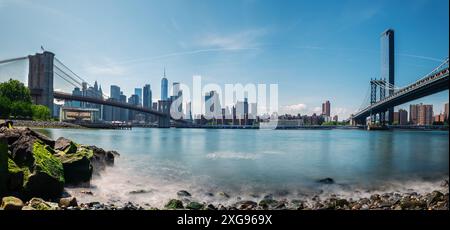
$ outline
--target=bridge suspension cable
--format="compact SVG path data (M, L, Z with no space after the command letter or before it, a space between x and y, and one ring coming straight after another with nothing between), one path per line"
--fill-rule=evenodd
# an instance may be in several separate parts
M18 61L28 59L28 57L26 56L24 57L12 58L10 59L0 60L0 64L2 64Z

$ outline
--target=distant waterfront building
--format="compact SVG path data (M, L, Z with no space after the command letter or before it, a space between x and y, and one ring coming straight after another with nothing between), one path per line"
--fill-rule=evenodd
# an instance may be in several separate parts
M138 99L138 105L140 105L141 107L143 99L142 92L142 88L135 88L135 93L133 94L137 95Z
M449 103L447 102L444 106L444 120L447 121L449 120Z
M398 112L394 112L394 117L393 124L404 125L408 124L408 113L407 111L403 109L399 109L399 111Z
M445 121L445 115L441 113L442 114L435 115L433 121L433 122L438 123L444 123Z
M119 100L121 92L120 87L116 85L111 85L110 90L110 98L115 98L113 99Z
M426 105L420 104L418 111L418 125L431 125L433 121L433 106L431 105Z
M146 84L143 88L143 98L142 100L144 109L145 108L152 108L152 93L150 84Z
M335 122L338 122L338 115L335 115L333 118L334 123Z
M410 106L409 115L409 123L413 125L417 125L418 123L418 110L420 105L415 104L411 104Z
M162 79L161 80L161 100L167 100L168 98L168 81L166 77L166 73L164 68L164 75Z
M328 100L323 103L322 104L322 115L324 115L330 117L331 112L330 107L330 103Z
M128 103L132 105L138 106L139 104L139 99L138 95L135 94L131 95L128 99ZM128 114L129 120L135 120L136 112L132 110L129 110Z

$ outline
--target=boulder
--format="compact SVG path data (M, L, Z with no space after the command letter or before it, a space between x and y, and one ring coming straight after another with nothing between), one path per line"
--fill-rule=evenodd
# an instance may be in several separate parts
M58 204L44 201L43 199L34 197L28 203L27 201L27 206L37 210L59 210Z
M7 141L3 134L0 133L0 197L1 197L5 194L7 190L7 186L8 162L9 158L8 157L8 148Z
M238 209L241 210L252 210L256 208L257 207L257 203L253 201L240 201L236 203L235 204L234 206Z
M182 209L184 208L183 205L182 201L175 199L171 199L165 206L165 208L170 209Z
M75 153L77 150L77 144L68 139L63 137L60 137L56 140L54 149L58 151L62 151L67 154Z
M32 167L35 161L33 153L33 147L34 143L37 139L35 137L22 135L10 146L11 153L11 157L14 161L15 163L21 167L23 166Z
M181 190L177 192L177 195L181 197L189 197L192 195L190 193L185 190Z
M258 205L264 209L272 209L278 205L279 204L278 201L277 201L273 199L264 199L260 201Z
M200 203L196 202L191 202L185 207L188 209L194 210L198 210L203 209L204 205Z
M93 171L93 167L91 164L91 160L93 156L93 151L80 145L75 153L61 152L55 155L61 162L63 166L64 172L64 179L67 184L77 184L89 182L92 176Z
M94 169L94 173L98 173L98 172L103 170L108 166L113 165L115 157L119 156L119 154L115 151L105 151L104 149L94 146L88 146L87 149L89 149L93 151L93 156L91 160Z
M77 201L75 197L69 197L65 198L61 198L59 201L59 207L65 208L68 207L76 207L78 205Z
M60 160L53 155L48 149L45 144L40 141L35 141L33 145L33 155L35 159L33 167L30 170L31 174L27 177L25 177L25 186L24 184L25 193L30 197L34 196L41 197L46 199L58 197L62 194L65 181L64 176L63 166Z
M5 210L21 210L24 205L24 203L18 198L12 196L2 197L2 202L0 207L4 209Z
M8 191L21 191L23 190L24 182L25 176L27 179L30 174L29 169L25 167L23 168L18 167L17 165L12 159L8 158L8 162L7 183L7 187Z
M321 179L317 181L318 183L327 184L333 184L334 182L335 181L331 178L324 178L322 179Z

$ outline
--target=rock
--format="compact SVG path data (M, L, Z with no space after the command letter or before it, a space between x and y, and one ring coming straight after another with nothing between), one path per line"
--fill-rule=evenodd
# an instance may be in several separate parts
M226 198L227 199L231 197L226 193L224 192L219 192L218 195L219 196L223 198Z
M21 210L32 210L30 211L35 210L36 210L36 209L30 206L24 206L24 208L23 206Z
M134 190L129 192L129 194L139 194L150 193L153 191L149 190L139 189L138 190Z
M200 203L196 202L190 202L186 207L187 209L198 210L203 209L204 205Z
M6 183L8 191L16 191L20 192L23 191L24 181L25 174L28 177L30 173L28 168L22 168L18 167L12 159L8 158L8 162L7 173L7 183Z
M300 210L304 209L306 206L305 202L301 200L292 200L291 202L291 206L295 209Z
M448 189L449 185L449 180L445 179L447 180L443 180L440 185L440 186Z
M35 159L33 166L30 170L31 174L27 177L25 175L25 186L24 184L25 193L30 197L41 197L45 199L56 198L62 194L65 180L64 179L64 173L63 166L59 159L58 159L49 152L45 145L41 142L36 140L33 145L33 155Z
M185 190L181 190L177 192L177 195L181 197L189 197L192 195L190 193Z
M12 153L11 157L16 164L21 167L33 167L33 164L35 160L34 157L33 150L34 144L37 139L35 137L29 136L20 136L10 147L11 153Z
M3 134L0 133L0 197L2 197L6 194L7 190L8 173L9 167L9 162L10 160L8 156L8 148L7 141Z
M207 196L212 197L215 195L213 193L209 192L208 192L204 194Z
M113 165L114 163L115 157L120 156L118 155L120 154L115 151L107 151L105 157L105 161L107 165Z
M234 207L235 207L240 210L252 210L256 208L257 207L257 203L253 201L240 201L236 203L235 203Z
M83 190L81 191L80 192L80 193L88 195L94 195L92 191L87 190Z
M427 205L428 207L434 204L435 204L440 201L443 201L444 196L445 195L438 191L433 191L432 193L428 194L427 195L426 199Z
M0 207L4 209L5 210L21 210L24 205L24 203L18 198L12 196L2 197L2 202Z
M342 207L342 208L349 205L349 202L345 199L337 199L335 202L335 206L338 207Z
M217 210L217 209L214 205L210 204L208 204L205 208L205 210Z
M75 153L77 150L77 144L68 139L63 137L60 137L56 140L54 149L60 151L62 151L67 154Z
M278 201L271 199L264 199L260 201L258 205L264 209L268 209L273 208L279 204Z
M27 207L28 206L29 206L37 210L59 210L58 204L53 203L51 202L47 202L40 198L32 198L28 203Z
M272 200L273 198L273 194L268 194L264 196L263 199L264 200Z
M113 165L115 157L118 157L120 154L115 151L105 151L104 149L94 146L88 146L87 148L93 151L93 157L91 161L92 164L94 168L94 172L96 171L100 171L104 170L107 166Z
M62 163L64 170L64 176L66 184L72 184L77 185L77 184L89 182L92 176L93 171L93 167L91 164L91 160L93 156L93 151L82 146L79 146L75 153L67 153L61 152L56 155Z
M427 205L425 201L421 201L417 199L408 197L405 197L400 200L400 205L402 209L414 210L417 209L425 209Z
M66 198L61 198L59 201L59 207L65 208L68 207L73 207L78 205L77 201L75 197L70 197Z
M321 179L317 181L318 183L327 184L333 184L334 182L335 181L331 178L323 178L325 179Z
M183 205L182 201L174 199L171 199L165 206L165 208L170 209L182 209L184 208Z

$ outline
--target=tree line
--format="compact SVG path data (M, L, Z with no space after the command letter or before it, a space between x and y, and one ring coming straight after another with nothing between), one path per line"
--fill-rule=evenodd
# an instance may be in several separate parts
M9 119L7 118L22 119L45 120L51 120L51 115L50 110L48 107L41 105L33 105L30 91L24 84L17 80L10 79L10 80L6 82L0 83L0 118Z

